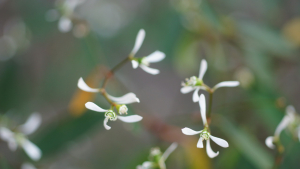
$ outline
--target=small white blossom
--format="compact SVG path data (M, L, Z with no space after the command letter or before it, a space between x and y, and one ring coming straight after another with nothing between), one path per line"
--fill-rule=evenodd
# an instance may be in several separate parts
M203 79L205 73L207 69L207 62L204 58L201 62L200 66L199 75L198 77L194 76L188 79L187 77L186 82L183 82L182 84L181 93L185 94L190 92L193 91L194 91L193 96L193 100L194 102L198 102L199 100L199 96L198 94L199 90L207 90L207 88L204 84ZM223 81L225 82L221 82L215 85L212 89L214 91L219 88L222 87L235 87L239 85L239 82L237 81Z
M177 148L178 144L176 143L172 143L162 155L162 153L158 147L152 148L150 152L150 157L151 161L145 161L142 165L138 165L136 169L154 169L158 167L161 169L166 169L166 167L165 162L170 154ZM157 160L159 161L156 161Z
M265 142L268 147L274 150L275 146L273 143L277 141L280 137L281 132L288 127L290 127L290 129L294 135L295 134L298 138L300 142L300 121L298 116L297 115L294 107L290 105L291 106L287 106L286 110L286 114L276 128L274 135L275 136L270 136L266 138Z
M164 53L159 51L156 51L151 54L145 57L141 58L133 58L131 62L134 69L135 69L138 67L142 68L147 73L155 75L159 73L159 71L158 69L154 69L149 67L150 63L153 63L158 62L164 59L165 58L165 54ZM145 32L142 28L138 33L133 50L132 49L131 55L134 56L141 46L145 37Z
M129 104L137 102L139 103L140 102L139 97L138 99L134 93L128 93L120 97L115 97L108 94L107 93L108 98L112 100L114 102L118 104ZM84 91L88 92L92 92L95 93L100 92L100 89L98 88L92 88L87 85L84 81L83 78L80 78L78 81L78 88L79 88Z
M42 153L40 149L34 144L27 139L27 135L31 134L35 131L37 130L41 123L41 118L40 114L36 113L33 113L24 124L17 127L16 132L13 132L9 129L5 127L0 127L0 136L3 140L7 142L9 147L11 151L15 151L16 150L18 146L23 148L24 150L31 159L36 161L40 159L42 155Z
M182 129L182 133L186 135L193 135L200 134L200 137L198 142L197 145L198 148L203 148L203 140L206 140L206 150L209 157L212 158L216 157L219 153L220 152L215 153L211 148L210 144L210 140L214 141L214 142L220 146L225 148L229 147L229 146L228 142L223 139L216 137L212 136L206 127L203 129L205 130L195 131L189 128L186 127ZM203 94L201 94L199 101L201 115L204 126L207 126L206 113L206 103L205 98Z
M86 108L90 110L92 110L98 112L105 112L105 114L104 125L105 129L110 130L111 128L111 127L107 125L108 120L115 121L118 119L126 123L132 123L136 122L141 121L143 117L142 117L138 115L120 116L116 114L113 110L109 110L103 109L95 104L96 103L91 102L87 102L85 105Z

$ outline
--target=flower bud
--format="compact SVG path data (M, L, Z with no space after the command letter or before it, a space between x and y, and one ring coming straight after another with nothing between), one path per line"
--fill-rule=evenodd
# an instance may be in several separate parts
M126 105L122 104L124 105L120 105L118 109L119 114L122 115L127 114L128 109Z

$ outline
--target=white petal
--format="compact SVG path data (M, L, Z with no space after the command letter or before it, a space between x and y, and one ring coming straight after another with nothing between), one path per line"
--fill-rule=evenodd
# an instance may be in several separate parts
M165 58L165 54L163 52L159 51L156 51L146 57L144 58L147 62L151 63L158 62L164 59Z
M37 130L41 123L42 119L40 114L38 113L34 113L30 115L30 116L24 124L19 126L19 130L26 135L27 135L31 134Z
M201 136L198 141L197 146L199 148L203 148L203 138Z
M190 92L194 90L195 90L195 88L190 86L185 86L183 87L182 87L180 91L181 91L181 93L185 94Z
M25 138L22 142L22 146L24 150L31 159L36 161L40 159L42 154L41 150L34 144L28 140L26 139Z
M216 157L219 153L220 152L215 153L211 148L210 144L210 140L209 138L206 142L206 150L209 157L212 158Z
M99 92L99 89L97 88L90 88L84 81L82 77L78 80L78 88L79 88L84 91L89 92Z
M0 137L5 141L11 141L9 140L14 139L14 133L8 129L4 127L1 127L0 130Z
M199 101L199 97L198 93L200 89L201 88L196 88L196 89L193 94L193 102L198 102Z
M210 137L212 141L213 141L220 146L225 148L229 147L229 146L228 142L223 139L217 137L211 136Z
M113 101L119 104L128 104L137 102L139 103L140 101L136 96L134 93L128 93L120 97L114 97L108 94L107 93L108 98L109 98Z
M139 29L138 35L137 35L135 43L134 48L133 48L131 53L135 55L136 53L140 48L144 40L145 36L145 31L146 30L142 29L140 31Z
M272 149L276 148L275 147L275 144L274 146L273 141L274 137L272 136L270 136L266 138L265 143L267 146L268 147Z
M139 63L137 61L133 60L130 62L132 63L132 67L135 69L138 67Z
M118 119L124 122L128 123L132 123L140 121L144 118L138 115L131 115L129 116L118 116Z
M150 68L144 65L140 65L141 68L146 72L153 75L159 74L160 71L157 69Z
M178 144L176 143L172 143L164 153L163 153L162 157L164 160L165 161L168 157L178 146Z
M199 75L199 79L201 79L202 80L205 73L207 69L207 62L204 58L201 62L200 66Z
M94 111L100 112L104 112L109 111L104 109L103 109L95 104L96 103L91 102L87 102L85 105L86 108Z
M275 132L274 136L279 137L280 134L282 130L284 130L293 119L291 119L289 115L285 115L277 127L275 131Z
M203 130L199 131L195 131L189 128L186 127L182 129L182 133L186 135L194 135L198 134Z
M145 161L142 165L143 169L149 169L155 166L155 163L149 161Z
M295 108L291 105L290 105L286 107L286 114L292 119L296 118L295 117L296 112Z
M109 119L107 116L106 118L105 118L103 123L106 130L110 130L111 128L111 127L107 125L107 123Z
M33 164L27 163L23 163L21 167L21 169L35 169L37 168L32 165Z
M58 24L58 28L61 32L66 33L64 32L69 32L71 30L72 26L72 22L69 18L65 17L61 17Z
M239 85L240 83L237 81L223 81L225 82L221 82L214 86L214 90L215 90L221 87L235 87Z
M200 96L199 103L201 116L204 126L207 122L206 115L206 102L205 97L202 93Z

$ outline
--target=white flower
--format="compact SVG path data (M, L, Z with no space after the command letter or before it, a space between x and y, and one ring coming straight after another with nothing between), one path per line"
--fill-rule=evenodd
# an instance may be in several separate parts
M112 100L114 102L118 104L129 104L137 102L139 103L140 101L136 96L134 93L128 93L120 97L115 97L108 94L107 93L108 98ZM78 88L79 88L84 91L89 92L94 92L92 93L100 92L100 89L98 88L92 88L87 85L84 81L83 78L80 78L78 82Z
M215 153L211 148L210 144L210 140L214 141L214 142L220 146L225 148L229 147L228 142L220 138L212 136L206 127L203 129L205 130L195 131L189 128L186 127L182 129L183 134L188 135L193 135L200 134L200 137L198 142L197 145L198 148L203 148L203 140L206 140L206 150L209 157L212 158L216 157L219 153L220 152ZM201 94L199 102L200 107L201 111L201 115L204 126L207 126L206 113L206 103L205 98L203 94Z
M24 150L31 159L36 161L40 159L42 155L42 153L40 149L34 144L28 140L26 136L33 133L33 132L37 130L41 123L41 118L40 114L36 113L33 113L24 124L17 127L17 131L16 132L12 132L12 131L5 127L0 127L0 136L3 140L7 142L9 147L11 151L15 151L16 150L18 146L23 148Z
M109 110L103 109L95 104L96 103L91 102L87 102L85 105L87 109L89 109L98 112L105 112L104 126L106 130L110 130L111 128L111 127L107 125L108 120L115 121L118 119L124 122L128 123L132 123L137 122L142 120L142 117L138 115L120 116L116 114L113 110Z
M150 63L153 63L158 62L164 59L165 58L165 54L164 53L159 51L156 51L151 54L145 57L141 58L133 58L131 62L134 69L135 69L138 67L142 68L145 71L150 74L151 74L155 75L159 73L159 71L158 69L154 69L149 67ZM142 28L138 33L133 50L132 49L131 55L134 56L141 46L145 37L145 32Z
M170 154L177 148L178 144L176 143L172 143L163 154L161 153L160 149L156 147L157 148L152 148L150 152L150 158L154 160L154 161L145 161L142 165L138 165L137 168L138 169L153 169L158 167L158 165L160 169L166 169L166 167L165 162ZM159 161L155 161L155 160L159 159L157 160ZM156 158L157 156L158 158Z
M285 115L281 121L276 128L274 135L275 136L270 136L266 138L265 142L267 146L268 147L272 149L276 148L275 147L275 145L273 143L277 141L280 137L281 132L290 125L293 125L294 122L297 121L296 114L296 112L293 106L289 105L291 106L287 106L286 110L286 114ZM298 136L300 142L300 125L298 124L295 125L299 125L299 127L295 129L296 131L297 136Z
M200 66L199 75L198 77L194 76L188 79L185 80L187 81L182 83L181 93L185 94L190 92L194 90L193 96L193 100L194 102L198 102L199 100L199 96L198 94L199 90L207 90L207 88L205 84L203 82L203 77L207 69L207 63L205 59L204 58L201 62ZM221 82L215 85L212 89L214 91L219 88L222 87L235 87L239 85L239 82L237 81L223 81L225 82Z

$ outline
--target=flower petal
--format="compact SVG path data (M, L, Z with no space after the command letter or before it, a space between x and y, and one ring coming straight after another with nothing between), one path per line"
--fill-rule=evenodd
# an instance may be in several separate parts
M143 117L138 115L132 115L128 116L118 116L118 119L124 122L128 123L132 123L140 121L144 118Z
M103 109L95 104L96 103L91 102L87 102L85 105L86 108L94 111L100 112L104 112L109 111L104 109Z
M110 130L111 128L111 127L107 125L107 123L109 119L107 116L106 118L105 118L103 123L106 130Z
M199 148L203 148L203 138L201 136L198 141L197 146Z
M190 92L194 90L195 90L195 88L191 86L185 86L183 87L182 87L180 91L181 91L181 93L185 94Z
M0 136L4 141L8 141L12 139L14 139L14 133L8 129L4 127L0 127Z
M178 146L179 145L175 142L171 144L163 154L162 157L164 160L165 161L168 157Z
M206 115L206 102L205 97L202 93L200 96L199 103L201 116L204 126L207 122Z
M139 103L140 101L136 96L134 93L128 93L120 97L115 97L108 94L107 93L108 98L109 98L113 101L119 104L128 104L137 102Z
M131 52L134 56L136 53L140 48L144 40L145 36L145 31L146 30L142 29L138 32L135 42L134 47Z
M130 62L132 63L132 67L135 69L138 67L139 63L137 61L133 60Z
M198 102L199 101L199 97L198 93L200 89L201 88L196 88L196 89L193 94L193 102Z
M165 58L165 54L163 52L159 51L156 51L152 53L144 58L147 62L151 63L158 62L164 59Z
M299 142L300 140L300 125L297 129L297 131Z
M240 83L237 81L223 81L225 82L221 82L215 85L213 89L215 90L221 87L235 87L239 85Z
M200 66L199 75L199 79L201 79L202 80L205 73L207 69L207 62L204 58L201 62Z
M24 140L22 142L22 146L24 150L31 159L36 161L40 159L42 154L41 150L34 144L28 140L24 138Z
M153 75L159 74L160 71L157 69L151 68L144 65L140 65L141 68L146 72Z
M275 132L274 136L279 137L280 134L282 130L284 130L293 119L288 115L285 115L277 127L275 131Z
M267 146L268 147L272 149L276 148L275 147L275 145L273 143L274 137L272 136L270 136L266 138L265 143Z
M210 140L209 138L206 142L206 150L209 157L212 158L216 157L219 153L220 152L215 153L211 148L210 144Z
M69 18L65 17L61 17L59 20L58 25L58 29L63 33L69 32L71 30L72 26L73 25L71 20Z
M31 134L37 130L41 123L42 119L40 114L38 113L34 113L30 115L30 116L24 124L19 126L19 130L26 135L27 135Z
M21 169L36 169L36 167L29 163L23 163L21 167Z
M181 129L183 134L188 135L195 135L201 133L202 129L201 131L195 131L189 128L185 127L186 128Z
M99 89L97 88L90 88L84 81L82 77L81 77L78 82L78 88L79 88L84 91L89 92L99 92Z
M229 146L228 142L223 139L217 137L211 136L210 137L212 141L213 141L220 146L225 148L229 147Z

